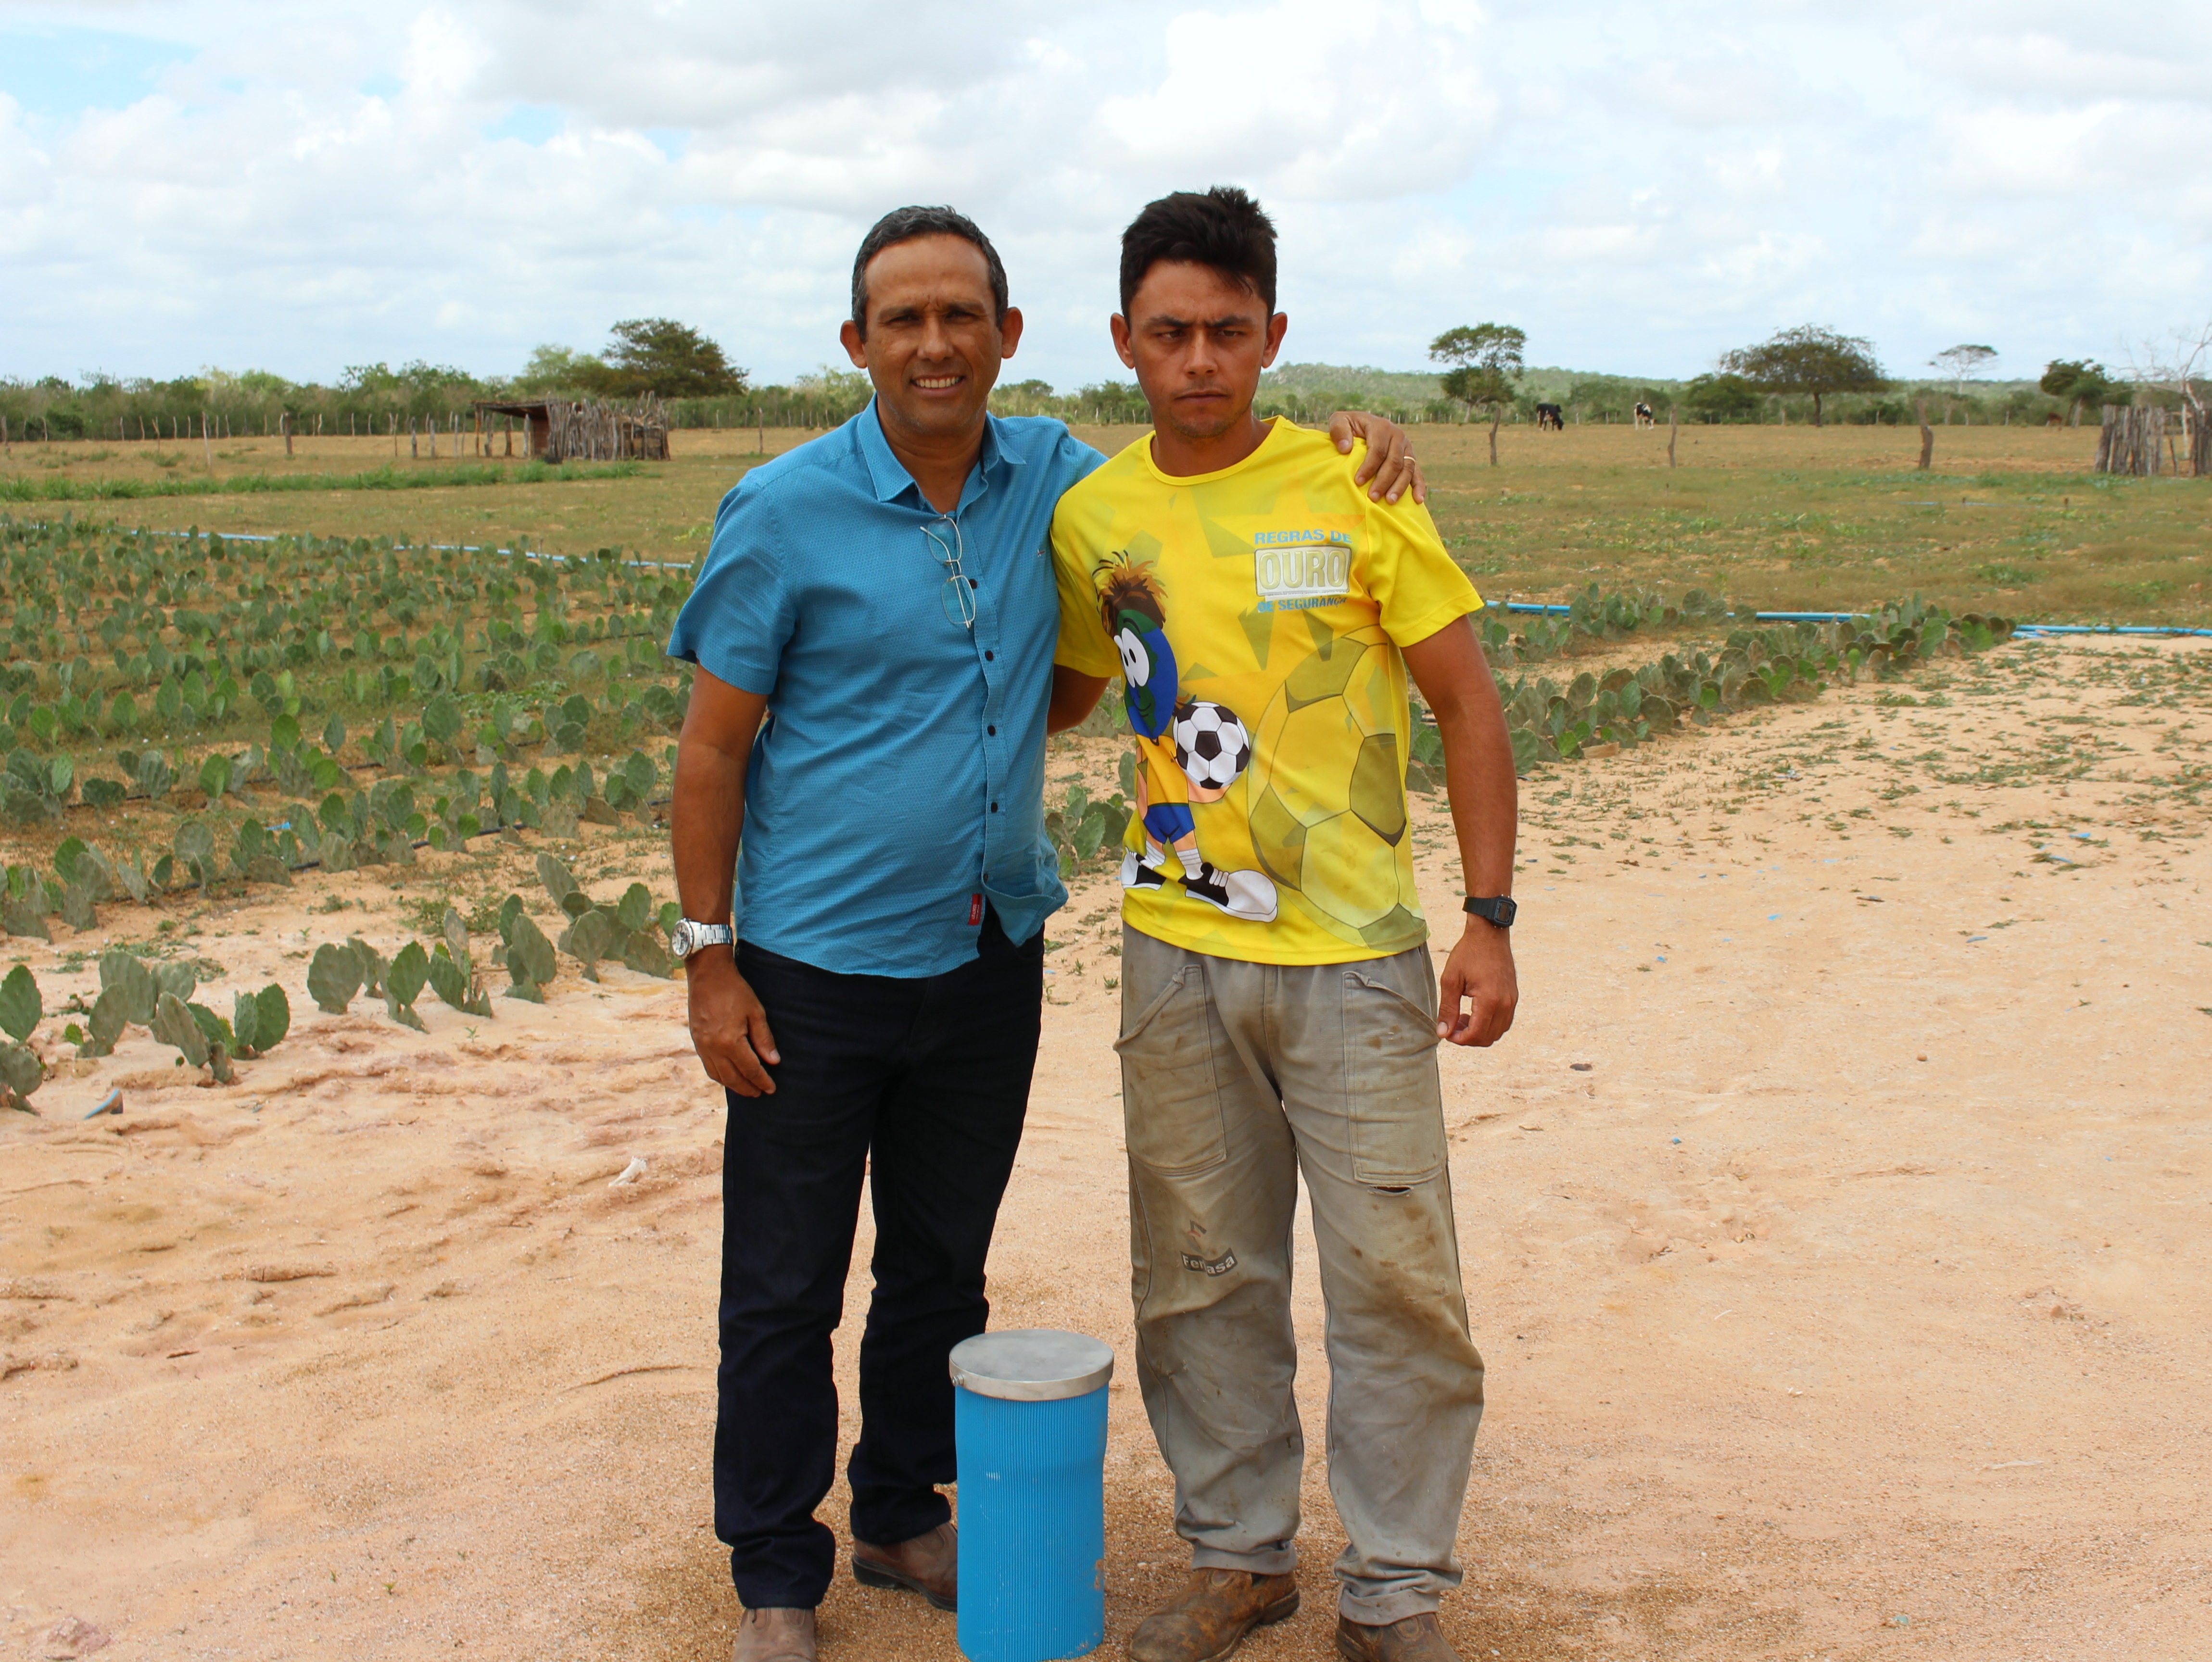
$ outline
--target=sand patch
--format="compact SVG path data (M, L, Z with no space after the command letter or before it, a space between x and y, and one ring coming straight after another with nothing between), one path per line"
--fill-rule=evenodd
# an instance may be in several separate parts
M2021 646L1896 688L1868 685L1525 783L1520 1025L1503 1046L1444 1058L1455 1203L1489 1398L1446 1628L1468 1657L1858 1658L1894 1645L1942 1657L2176 1658L2199 1649L2208 1617L2204 1240L2212 1184L2202 1061L2212 1034L2199 649ZM226 1088L183 1082L143 1035L0 1125L0 1391L9 1459L0 1515L7 1646L19 1655L70 1618L112 1636L100 1657L697 1658L724 1654L735 1609L708 1509L722 1103L683 1045L683 988L612 970L483 1022L425 1001L421 1035L365 1005L328 1017L296 997L295 1035ZM993 1265L996 1323L1078 1326L1115 1343L1108 1555L1109 1647L1181 1579L1169 1495L1130 1374L1111 893L1094 880L1054 921L1044 1055ZM953 1658L953 1619L840 1580L823 1614L826 1656ZM218 991L301 974L285 944L331 935L303 888L234 916ZM1335 1526L1317 1455L1307 1483L1305 1612L1246 1647L1255 1659L1325 1653ZM1457 927L1449 840L1426 810L1414 828L1437 936ZM1310 1253L1299 1265L1308 1438L1321 1449L1319 1312ZM1052 770L1109 778L1117 751L1103 739L1055 752ZM58 1004L67 943L24 954ZM838 1355L848 1408L863 1270ZM122 1116L76 1120L120 1080Z

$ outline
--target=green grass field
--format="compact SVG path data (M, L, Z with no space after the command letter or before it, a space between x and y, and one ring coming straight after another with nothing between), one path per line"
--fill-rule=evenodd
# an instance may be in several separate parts
M1435 517L1455 552L1492 597L1553 599L1588 586L1701 587L1768 610L1848 610L1916 592L1958 611L1984 610L2024 620L2212 624L2204 585L2212 525L2212 480L2115 478L2090 474L2091 430L1937 428L1935 469L1917 472L1917 436L1911 429L1778 428L1683 428L1674 470L1667 467L1667 432L1616 428L1502 434L1498 468L1487 467L1484 435L1474 428L1415 430L1433 478Z
M1684 428L1670 470L1665 431L1589 426L1551 434L1511 427L1500 434L1500 466L1489 468L1483 428L1425 426L1413 430L1434 488L1431 508L1452 549L1492 597L1557 600L1588 587L1705 588L1771 610L1844 610L1917 592L1951 608L2035 620L2212 625L2205 562L2212 541L2212 480L2105 478L2089 473L2093 429L1937 428L1934 470L1917 472L1917 434L1909 428ZM754 432L679 431L673 459L618 477L561 478L515 461L466 471L501 482L378 488L248 490L141 500L0 502L18 518L92 517L134 525L481 543L524 537L556 553L617 545L644 558L688 561L702 550L719 496L758 458ZM93 443L15 446L0 467L0 490L16 482L173 481L210 475L202 447ZM470 456L395 459L388 440L302 439L288 461L281 440L241 440L216 447L213 478L414 472L448 479ZM1141 428L1084 428L1081 436L1110 452L1134 440ZM765 434L766 454L780 453L813 435L787 429Z

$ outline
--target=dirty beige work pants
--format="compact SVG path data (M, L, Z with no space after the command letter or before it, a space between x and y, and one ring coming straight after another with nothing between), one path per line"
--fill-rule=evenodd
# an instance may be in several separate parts
M1158 1444L1176 1482L1176 1526L1198 1566L1280 1574L1294 1568L1304 1444L1293 1388L1297 1356L1291 1316L1291 1234L1298 1175L1309 1189L1327 1314L1328 1479L1349 1543L1337 1562L1342 1614L1372 1625L1427 1611L1462 1578L1453 1551L1483 1400L1483 1363L1469 1336L1457 1252L1435 1055L1435 978L1425 947L1357 963L1291 967L1203 956L1125 927L1121 969L1124 1104L1131 1180L1133 1283L1139 1386Z

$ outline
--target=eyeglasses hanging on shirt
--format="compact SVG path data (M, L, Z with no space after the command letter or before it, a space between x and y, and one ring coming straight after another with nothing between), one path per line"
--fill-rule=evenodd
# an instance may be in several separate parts
M966 576L961 564L965 548L958 522L947 515L934 524L924 524L921 529L947 575L939 596L947 621L972 631L976 616L975 580ZM949 543L945 534L949 530Z

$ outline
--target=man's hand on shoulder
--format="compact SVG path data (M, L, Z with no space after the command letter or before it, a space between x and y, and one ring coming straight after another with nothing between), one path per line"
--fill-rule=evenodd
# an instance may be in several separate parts
M736 968L734 958L722 949L709 947L694 955L686 966L690 1031L703 1068L714 1081L742 1097L774 1095L776 1085L766 1068L781 1061L761 1001Z
M1438 1038L1456 1045L1487 1047L1500 1040L1511 1027L1517 1005L1517 980L1508 931L1473 918L1449 955L1439 983Z
M1410 488L1416 503L1425 504L1426 485L1405 429L1395 422L1370 412L1340 410L1332 418L1328 431L1340 452L1348 454L1356 440L1365 440L1368 452L1353 476L1355 484L1367 484L1370 499L1394 503Z

